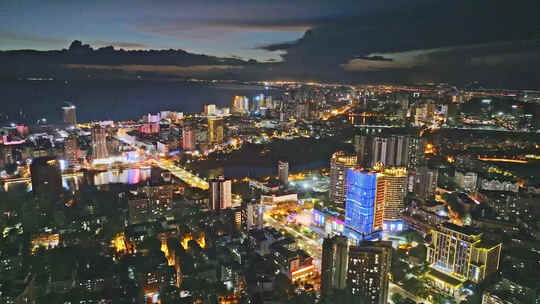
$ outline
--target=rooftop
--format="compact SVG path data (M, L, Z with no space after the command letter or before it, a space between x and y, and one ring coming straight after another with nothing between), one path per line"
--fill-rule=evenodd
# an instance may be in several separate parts
M480 235L481 233L474 229L469 227L463 226L459 226L449 222L446 222L442 224L443 227L457 232L463 234L471 236L476 235Z
M444 273L433 268L431 268L427 271L426 276L428 277L435 280L444 282L445 284L450 285L456 288L458 288L463 282L460 280L450 275Z

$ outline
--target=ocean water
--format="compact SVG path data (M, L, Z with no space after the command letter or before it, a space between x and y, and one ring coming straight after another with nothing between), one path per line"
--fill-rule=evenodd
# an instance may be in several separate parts
M277 97L280 91L259 86L235 84L212 84L165 80L114 80L110 81L98 80L56 81L14 80L12 81L0 81L0 122L18 122L32 123L42 118L46 118L49 123L62 123L62 112L61 107L67 102L73 103L77 108L77 116L78 122L83 122L105 120L121 120L138 119L144 114L167 110L189 113L202 112L204 104L215 104L219 107L231 106L234 95L243 95L251 98L260 93Z

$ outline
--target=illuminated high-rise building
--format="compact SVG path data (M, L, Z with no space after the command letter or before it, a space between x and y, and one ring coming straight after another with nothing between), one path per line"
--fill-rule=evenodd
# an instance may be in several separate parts
M247 97L243 96L235 96L233 102L233 111L236 112L248 112L249 110L249 100Z
M187 125L183 127L182 136L182 146L183 150L187 151L191 151L195 150L196 142L196 136L195 131L192 126Z
M356 168L357 164L357 155L349 155L342 151L338 151L333 154L331 158L330 165L330 189L329 193L331 201L342 205L345 203L346 194L347 178L347 170L351 168Z
M346 227L353 230L358 234L365 235L369 235L382 230L383 226L384 211L386 184L383 174L352 169L348 169L347 174L347 182L345 222Z
M334 290L338 289L342 290L346 288L347 263L348 251L348 244L346 236L337 235L330 238L325 238L323 242L322 254L321 277L321 296L326 297L331 296Z
M205 115L209 116L213 116L216 115L216 105L214 104L209 104L204 106L204 111Z
M499 266L502 244L485 240L482 233L471 228L458 226L450 223L443 223L432 231L432 240L427 252L427 262L431 264L431 270L427 273L427 278L432 280L435 285L443 290L451 290L457 288L462 283L467 280L479 283L489 275L497 271Z
M78 161L79 149L77 136L72 134L67 137L64 142L64 154L69 166L73 166L78 164Z
M74 126L77 124L76 113L76 108L74 105L70 104L62 107L63 113L63 118L64 124L72 126Z
M255 201L253 202L248 202L245 208L246 208L246 227L248 231L252 229L262 229L263 227L263 217L264 211L263 206L259 201Z
M403 167L397 167L395 168L386 168L382 170L382 177L385 181L385 205L383 230L388 231L400 231L403 227L401 220L401 213L404 208L404 201L407 191L407 170Z
M363 299L362 303L377 304L387 304L388 298L389 276L390 272L392 248L392 241L379 241L375 242L367 241L362 241L356 246L349 246L347 273L347 282L351 290L353 296Z
M284 161L278 161L278 176L280 183L282 183L284 185L288 184L289 167L289 163Z
M103 159L108 157L107 140L106 142L107 134L106 129L98 125L93 127L91 132L92 140L92 159Z
M62 191L62 182L61 173L58 161L54 158L48 157L41 157L33 159L30 168L32 183L32 190L34 195L37 196L58 197Z
M220 144L223 142L224 134L224 122L223 118L219 117L208 117L208 142L211 144Z
M227 180L222 176L214 179L209 180L209 208L213 210L226 209L231 208L232 204L231 180Z

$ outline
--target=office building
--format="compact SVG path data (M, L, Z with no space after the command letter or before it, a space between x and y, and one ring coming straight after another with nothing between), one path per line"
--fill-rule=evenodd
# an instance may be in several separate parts
M231 207L232 205L231 180L227 180L222 176L214 179L209 180L209 208L213 210L226 209Z
M281 184L286 185L288 184L289 167L289 163L284 161L278 161L278 177Z
M401 214L404 208L404 201L407 191L407 170L403 167L397 167L393 168L386 168L382 170L382 177L385 182L385 200L384 219L383 230L388 231L400 231L403 227L401 220Z
M330 191L329 195L331 201L337 204L344 205L346 197L347 175L347 170L352 168L356 168L357 164L357 155L349 155L342 151L338 151L333 154L330 161Z
M416 169L424 163L424 139L414 136L408 137L408 147L407 151L408 155L407 168L410 169Z
M325 238L323 242L321 274L321 294L323 297L327 297L331 295L335 289L340 289L342 290L346 288L347 260L348 256L348 245L346 236L337 235L333 237Z
M522 285L512 281L506 278L502 278L502 279L495 283L490 285L483 293L482 300L482 304L532 304L536 302L536 293L534 289Z
M58 197L62 191L62 180L60 168L58 162L55 158L47 157L34 158L30 167L32 183L32 191L35 196Z
M431 169L427 167L421 167L415 172L414 179L414 191L419 199L426 201L434 198L437 186L438 180L438 169Z
M243 96L235 96L233 100L233 111L236 112L240 112L240 113L249 111L249 100L247 97Z
M107 140L107 134L106 129L102 127L98 125L93 127L91 132L92 142L92 159L103 159L108 157Z
M213 116L216 115L216 105L214 104L209 104L204 106L204 111L205 115L209 116Z
M348 169L347 176L347 190L345 208L345 226L359 234L364 235L369 235L375 232L382 230L383 226L384 209L386 182L382 174L375 172L371 172L358 170Z
M74 166L78 164L79 154L79 149L77 136L72 134L67 137L64 142L64 152L65 158L69 166Z
M219 144L223 143L224 133L224 123L223 118L219 117L208 117L208 142L211 144Z
M375 137L372 142L371 153L371 162L370 166L373 167L378 163L383 163L381 164L386 165L386 161L388 146L388 138L380 137Z
M187 125L183 127L182 136L182 147L184 151L192 151L196 149L196 130L194 130L192 126Z
M262 229L263 227L263 207L258 200L254 202L248 202L246 206L246 227L248 231L252 229Z
M354 146L355 152L357 155L357 162L359 166L365 168L370 167L371 162L370 157L370 137L366 135L360 134L358 134L354 136Z
M392 248L392 241L379 241L375 242L363 241L356 246L350 246L348 256L347 282L351 290L353 296L363 299L362 303L377 304L387 304L388 298L389 276L390 272Z
M465 281L468 280L478 283L484 280L489 275L496 272L499 268L500 256L502 244L485 240L481 233L471 228L458 226L450 223L443 223L432 231L432 240L427 251L427 262L431 264L431 269L427 276L435 285L436 287L451 293Z
M475 192L477 188L478 184L478 174L475 172L466 172L456 171L455 174L455 181L458 187L468 192Z
M75 126L77 124L76 113L76 108L75 106L70 104L62 107L63 115L63 120L64 124L71 126Z
M395 135L388 137L374 137L371 146L371 150L370 161L371 167L374 167L376 164L381 163L386 166L406 167L409 163L410 153L410 144L409 146L410 136Z

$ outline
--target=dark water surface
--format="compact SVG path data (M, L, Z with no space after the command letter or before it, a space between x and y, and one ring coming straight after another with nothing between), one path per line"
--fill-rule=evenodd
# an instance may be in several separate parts
M58 123L62 121L61 107L68 101L77 106L77 116L79 122L102 120L122 120L137 119L144 114L167 110L189 113L202 112L204 104L215 104L219 107L231 106L234 95L244 95L251 98L257 94L278 95L278 90L267 90L263 87L234 84L213 84L163 80L117 80L107 81L103 80L73 81L42 81L15 80L11 81L0 81L0 121L23 121L28 124L44 117L51 123Z

